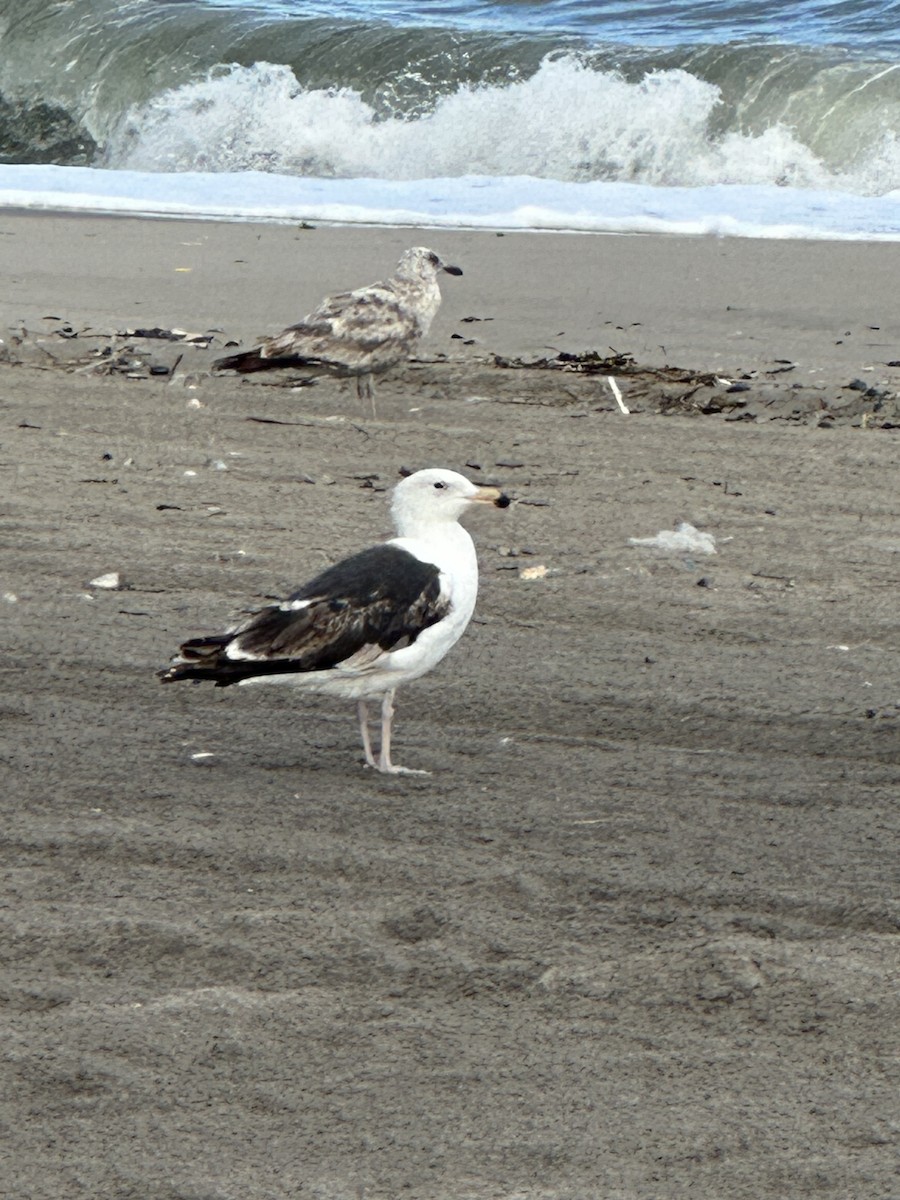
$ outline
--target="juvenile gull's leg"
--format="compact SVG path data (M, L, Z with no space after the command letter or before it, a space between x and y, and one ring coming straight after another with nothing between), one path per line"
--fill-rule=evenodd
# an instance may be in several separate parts
M429 770L413 769L395 765L391 762L391 741L394 689L385 693L382 703L381 717L382 721L380 754L378 768L382 773L395 774L430 775Z
M357 389L358 397L363 404L367 400L371 403L372 415L374 419L376 417L375 390L373 377L371 373L364 373L357 376Z

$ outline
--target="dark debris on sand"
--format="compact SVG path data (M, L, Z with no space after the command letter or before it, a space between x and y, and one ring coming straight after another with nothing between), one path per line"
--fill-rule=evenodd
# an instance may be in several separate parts
M721 415L725 420L754 422L774 420L828 428L842 423L864 428L900 429L900 393L887 382L876 386L856 379L837 387L818 384L802 384L778 378L790 374L795 365L785 360L773 360L771 368L764 371L743 371L730 375L666 365L659 367L639 363L631 354L612 350L608 356L593 350L577 353L564 352L530 360L493 355L493 365L504 370L558 372L568 375L611 377L621 383L629 410L672 415ZM615 407L611 394L604 407Z
M611 349L607 355L593 349L577 353L566 352L530 359L492 354L483 359L460 361L439 356L398 367L395 374L400 380L413 371L416 383L471 390L487 368L496 381L496 371L516 373L515 396L499 388L493 398L502 403L536 404L551 407L582 403L592 410L614 409L617 403L607 380L613 378L621 388L629 411L688 416L716 416L727 421L763 422L776 421L829 429L841 425L888 430L900 428L900 381L887 376L882 379L800 383L794 374L796 363L774 358L766 368L721 372L640 363L633 355ZM104 332L87 327L79 329L61 317L47 317L45 329L12 328L0 346L0 364L139 379L201 378L209 374L208 351L222 340L220 330L193 332L156 326ZM281 385L292 389L312 381L290 376Z

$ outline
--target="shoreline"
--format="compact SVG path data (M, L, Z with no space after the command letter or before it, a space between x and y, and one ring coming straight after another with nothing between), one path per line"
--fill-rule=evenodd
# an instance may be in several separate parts
M896 203L889 192L881 195L826 186L791 187L773 183L676 185L486 175L391 179L332 177L320 179L255 171L169 173L84 167L0 166L0 203L61 212L129 215L135 218L163 218L361 224L387 229L404 226L467 231L651 233L680 236L712 236L756 240L869 241L876 245L900 241Z

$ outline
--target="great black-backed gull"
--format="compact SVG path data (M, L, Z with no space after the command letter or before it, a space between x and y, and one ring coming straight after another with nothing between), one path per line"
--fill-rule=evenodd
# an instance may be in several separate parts
M407 476L394 489L391 510L397 537L335 564L280 603L264 607L224 633L185 641L169 668L159 673L164 683L184 679L213 681L217 685L284 682L304 690L357 700L359 723L366 763L384 773L425 773L393 765L391 758L391 728L396 688L431 671L461 637L473 613L478 587L478 565L473 540L458 520L474 503L507 507L511 501L496 487L478 486L457 472L430 468ZM367 700L381 696L381 740L376 759L369 736Z
M258 347L222 358L212 363L215 369L231 369L244 373L290 366L357 379L357 391L361 400L374 400L374 375L383 372L410 355L421 338L427 334L442 300L436 276L442 272L461 276L462 269L444 263L432 249L417 246L404 252L391 279L328 297L301 322L264 341Z

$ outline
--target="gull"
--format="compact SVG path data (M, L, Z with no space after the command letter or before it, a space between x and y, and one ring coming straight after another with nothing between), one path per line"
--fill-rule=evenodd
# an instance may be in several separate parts
M458 521L469 508L486 504L506 509L511 501L497 487L477 485L451 469L431 468L406 476L393 490L391 512L397 536L334 564L281 602L265 606L221 634L187 640L168 668L158 673L163 682L209 680L220 686L283 682L301 690L355 700L366 765L386 774L429 774L393 764L391 756L392 719L397 688L430 672L462 636L473 613L478 589L478 567L473 539ZM381 732L377 758L370 739L368 701L381 697Z
M304 320L263 341L259 346L214 361L214 370L233 369L240 373L287 367L298 367L345 377L357 377L357 396L374 404L374 375L383 372L409 356L423 336L427 334L441 302L438 274L462 275L461 268L444 263L436 252L421 246L405 251L391 279L325 298Z

